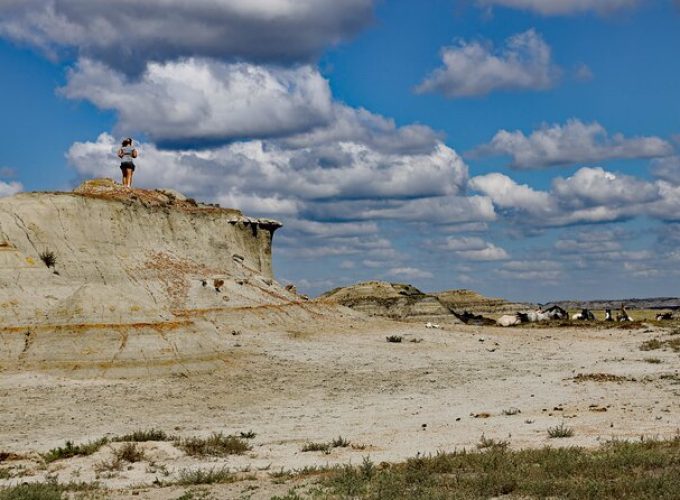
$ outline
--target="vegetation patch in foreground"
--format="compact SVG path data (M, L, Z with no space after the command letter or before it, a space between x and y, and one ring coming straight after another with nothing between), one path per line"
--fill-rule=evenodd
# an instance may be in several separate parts
M630 498L677 499L680 488L680 437L670 441L624 442L609 443L596 450L586 450L578 447L554 449L549 447L541 449L510 451L500 447L491 447L486 451L441 453L434 456L413 458L404 463L383 467L374 466L366 461L359 467L347 466L335 469L322 482L323 494L331 498L398 499L487 498L511 494L519 498L611 499Z
M26 483L7 488L0 489L0 500L59 500L66 499L66 492L72 491L92 491L97 489L99 485L96 483L83 483L79 482L59 483L55 481L48 481L46 482Z

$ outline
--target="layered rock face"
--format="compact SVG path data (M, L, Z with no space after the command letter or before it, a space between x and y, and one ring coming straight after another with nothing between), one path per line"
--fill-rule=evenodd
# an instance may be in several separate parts
M512 303L504 299L498 298L487 297L471 290L465 289L457 289L438 292L434 294L439 300L443 304L447 307L458 312L468 311L472 313L483 314L495 314L513 312L531 307L533 305L521 303Z
M301 299L273 281L271 257L272 235L281 224L272 220L247 218L240 211L196 203L173 191L128 190L110 180L89 181L71 193L25 193L0 200L0 362L5 366L79 366L86 364L111 364L149 360L207 359L221 350L219 334L237 325L247 312L261 307L302 305Z
M433 318L444 316L453 321L454 317L447 307L442 304L435 296L426 294L410 285L377 281L370 281L332 290L322 295L320 299L346 306L369 315L389 317L395 319L418 318L418 319Z

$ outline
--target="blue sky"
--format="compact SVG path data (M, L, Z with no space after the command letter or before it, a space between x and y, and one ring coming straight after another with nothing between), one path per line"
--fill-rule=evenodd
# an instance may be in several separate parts
M123 136L132 135L141 142L137 187L172 187L200 199L242 209L246 214L277 218L285 224L274 240L275 274L312 294L370 278L411 283L427 291L464 287L517 300L678 295L680 224L680 2L669 0L346 0L231 0L163 1L9 0L0 5L0 89L5 97L0 132L5 140L0 163L0 196L27 190L69 189L86 177L119 176L113 151Z

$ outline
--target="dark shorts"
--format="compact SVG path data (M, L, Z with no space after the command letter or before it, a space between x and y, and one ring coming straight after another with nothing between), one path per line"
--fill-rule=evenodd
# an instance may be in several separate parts
M124 171L127 169L131 169L134 173L135 167L134 163L130 162L122 162L120 166L120 168L123 172Z

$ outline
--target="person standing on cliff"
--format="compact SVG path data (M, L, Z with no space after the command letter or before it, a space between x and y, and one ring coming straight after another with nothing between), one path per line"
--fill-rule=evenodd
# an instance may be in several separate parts
M133 175L135 168L134 159L138 157L138 151L133 147L132 138L127 138L122 141L122 146L118 151L117 155L121 160L120 168L122 172L122 183L124 187L131 188Z

